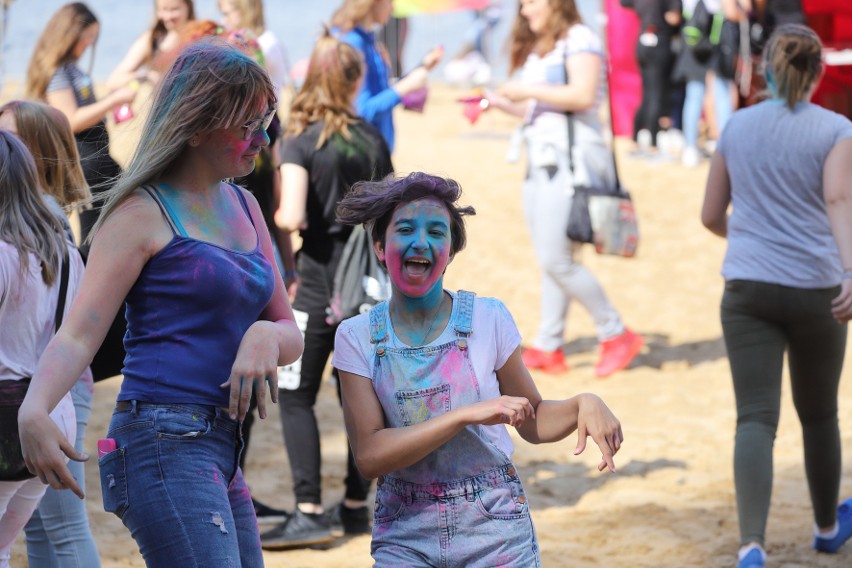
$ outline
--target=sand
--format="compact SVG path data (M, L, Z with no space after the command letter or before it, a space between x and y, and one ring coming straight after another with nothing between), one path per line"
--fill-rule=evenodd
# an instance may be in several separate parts
M584 391L600 394L622 420L626 441L617 458L617 474L597 472L598 454L590 447L581 457L574 457L575 435L555 445L533 446L516 437L515 461L527 490L545 567L733 567L739 539L731 473L735 415L731 382L717 312L723 281L718 274L726 243L703 229L698 219L708 165L688 170L675 163L643 163L627 158L628 141L617 141L622 177L634 196L640 219L642 239L636 259L597 256L592 249L584 251L584 261L599 277L628 325L646 337L647 347L630 368L602 381L592 375L598 351L591 319L580 305L571 310L565 348L572 369L558 376L532 373L544 398L565 398ZM469 221L469 244L449 268L445 285L503 299L511 311L524 338L533 337L538 320L539 274L521 211L520 188L525 166L504 161L513 121L490 111L471 127L453 100L463 92L434 86L423 115L399 110L395 165L398 171L424 170L452 176L464 186L465 200L480 213ZM840 568L852 565L852 545L836 556L818 555L811 550L812 519L803 468L800 430L786 385L775 453L775 481L766 541L772 566ZM283 508L293 507L292 486L276 410L255 426L245 474L255 495L266 503ZM96 463L87 466L88 504L94 533L105 568L145 566L132 539L117 517L103 512ZM345 435L333 385L325 381L317 405L322 434L324 503L329 506L341 499L345 462ZM267 567L370 567L370 537L340 539L326 548L264 553ZM95 441L105 434L120 378L97 383L94 408L87 435L87 451L95 456ZM852 372L847 367L841 384L840 417L845 453L852 452ZM134 125L113 129L117 157L125 156ZM841 496L852 496L852 461L845 462ZM14 548L13 566L27 565L21 538Z

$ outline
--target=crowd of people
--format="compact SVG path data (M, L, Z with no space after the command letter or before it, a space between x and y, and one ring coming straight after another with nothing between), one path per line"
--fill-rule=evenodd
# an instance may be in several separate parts
M575 299L592 315L600 348L594 375L603 379L628 367L644 346L644 337L630 330L566 232L576 186L614 186L617 175L599 110L606 97L607 60L601 39L582 21L574 0L520 0L509 44L510 80L483 93L488 105L518 119L528 160L521 200L542 282L538 333L525 347L509 309L498 299L443 288L446 269L466 244L465 218L475 214L455 180L422 172L394 174L395 108L423 89L445 52L438 44L406 75L396 78L377 31L392 18L393 0L343 0L315 42L304 76L295 85L286 51L265 23L262 0L219 0L220 20L198 20L192 0L154 0L155 23L132 44L99 95L79 61L98 39L100 21L81 1L64 5L47 21L27 70L26 99L0 105L0 397L23 385L26 395L2 432L3 476L0 480L0 568L8 567L12 544L24 530L29 566L97 567L101 564L86 512L84 443L96 379L122 374L121 387L97 457L103 505L128 528L148 566L263 566L263 551L325 544L340 535L372 534L371 552L377 566L539 566L541 553L508 428L532 444L559 442L576 432L578 455L591 437L601 455L598 470L616 472L615 457L625 439L620 421L599 397L587 392L562 400L543 400L529 370L562 375L569 370L563 349L569 305ZM704 11L716 32L752 8L734 0L621 0L636 10L643 26L637 49L644 95L634 122L638 151L647 156L681 120L686 166L698 160L698 126L709 84L715 145L700 219L710 231L727 239L721 316L736 400L735 483L740 531L739 568L766 566L765 534L772 484L772 456L785 352L804 441L805 467L814 511L814 550L835 554L852 535L852 499L839 503L841 463L837 397L852 299L852 121L808 102L822 77L821 41L803 24L780 24L761 46L767 100L733 113L736 93L724 72L718 40L704 36L696 14ZM294 493L292 512L253 499L243 470L255 416L264 419L277 402ZM314 408L330 358L349 442L345 492L331 508L323 505L319 424ZM387 275L391 294L348 318L335 317L330 305L356 239ZM118 122L139 111L143 83L151 90L132 155L123 168L110 157L109 117ZM671 76L685 83L682 119L673 114ZM678 32L685 45L678 56L672 51ZM468 49L483 50L477 35ZM81 220L76 235L68 217Z

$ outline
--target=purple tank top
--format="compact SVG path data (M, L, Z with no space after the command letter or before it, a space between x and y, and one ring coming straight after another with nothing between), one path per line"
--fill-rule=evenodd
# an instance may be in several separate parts
M144 187L162 211L174 234L168 244L148 261L126 299L127 332L124 339L126 354L123 371L124 378L118 400L137 400L158 403L189 403L228 407L229 391L218 386L228 379L243 335L258 318L271 299L274 287L273 269L258 244L253 251L243 252L187 237L178 220L153 187ZM244 196L234 188L245 212L251 218Z

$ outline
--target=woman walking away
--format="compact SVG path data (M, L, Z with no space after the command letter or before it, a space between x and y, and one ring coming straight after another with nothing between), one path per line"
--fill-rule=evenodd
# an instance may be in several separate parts
M46 413L86 366L123 300L127 302L127 356L121 388L107 435L116 448L98 459L105 510L115 513L132 533L148 566L263 566L255 513L238 462L242 447L240 428L252 392L257 393L259 416L265 419L267 389L277 402L277 366L291 363L302 353L302 340L273 260L272 245L258 205L249 192L221 181L250 173L260 148L270 142L264 133L277 102L268 74L256 63L231 45L213 41L197 43L185 48L161 81L128 168L110 192L94 234L85 283L70 315L42 357L19 415L24 455L30 469L59 489L68 488L83 496L60 456L86 459L60 440Z
M532 346L524 352L523 359L527 368L556 373L567 371L562 349L566 317L571 300L578 300L593 318L601 346L600 358L595 367L596 376L605 377L628 366L643 345L643 338L627 329L595 276L576 260L580 245L569 240L565 233L575 185L615 186L611 153L602 133L598 112L604 89L605 63L600 40L582 22L573 0L521 0L511 44L511 72L520 70L520 81L505 84L487 97L497 108L523 118L529 167L523 190L525 216L542 273L540 326ZM568 129L566 112L573 113L575 147L574 151L577 179L573 178L568 162Z
M68 240L61 221L46 204L39 186L35 162L23 142L6 130L0 130L0 379L5 394L10 382L28 381L34 374L39 357L54 334L57 315L65 318L72 300L77 293L83 272L82 260ZM47 489L46 480L35 477L30 479L0 481L0 568L8 568L11 547ZM72 400L69 390L81 373L79 371L64 388L57 389L49 407L45 409L45 419L54 432L58 443L70 448L75 441L76 425ZM5 422L0 438L18 434ZM4 452L4 471L11 465ZM4 450L13 444L3 439ZM56 459L64 467L65 457ZM60 285L64 277L66 290Z
M847 323L852 317L852 151L852 121L809 102L822 74L821 44L817 35L804 25L781 25L772 35L763 54L764 75L772 97L733 115L712 158L702 213L702 223L715 234L727 238L728 245L722 268L726 286L721 303L721 320L732 373L737 412L734 458L734 474L740 530L739 568L759 568L765 565L764 541L773 481L773 445L779 420L783 363L787 354L793 401L802 426L805 469L814 516L815 550L834 554L852 535L852 498L838 506L841 475L841 442L838 424L838 390L846 347Z
M89 198L89 190L82 172L72 131L66 117L58 110L45 104L33 101L12 101L0 107L0 127L15 133L24 141L36 161L40 185L45 202L62 222L69 242L73 242L73 235L65 213L77 202ZM91 532L85 502L69 492L48 488L38 507L25 527L29 565L33 567L52 566L67 568L99 568L100 562L97 547ZM94 388L91 370L87 366L71 390L76 420L75 451L82 453L86 430L93 403ZM67 466L82 489L85 485L84 463L71 460Z
M377 566L540 566L539 548L520 477L511 460L513 445L505 426L515 427L523 439L533 443L556 442L578 430L577 455L584 450L587 436L591 436L603 452L598 469L615 471L613 457L624 440L619 422L599 397L585 393L563 401L543 401L521 358L520 335L504 303L492 298L478 298L470 291L449 292L442 287L445 269L466 243L464 216L474 214L474 208L458 206L461 190L455 181L417 172L407 177L357 184L338 206L338 219L345 224L367 223L379 261L387 266L393 290L390 300L341 323L336 336L333 364L340 370L346 428L359 469L368 478L378 477L371 552Z
M331 299L335 275L352 228L335 221L335 208L354 183L382 178L393 171L389 150L379 131L356 116L353 102L363 75L363 59L355 48L326 34L315 45L305 82L291 107L289 127L283 142L283 167L284 189L276 220L288 234L299 231L302 243L298 260L300 279L293 308L306 314L305 349L300 366L298 384L282 388L279 394L282 428L292 471L296 508L286 523L261 537L266 548L286 548L329 539L333 528L350 535L370 532L367 500L371 482L359 474L347 442L348 466L344 499L325 516L321 497L321 466L320 437L314 408L324 372L334 345L335 324L327 323L327 311Z

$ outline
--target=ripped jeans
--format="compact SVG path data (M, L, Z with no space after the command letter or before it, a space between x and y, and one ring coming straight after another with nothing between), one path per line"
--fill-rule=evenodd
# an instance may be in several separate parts
M264 566L256 520L250 494L238 465L242 442L239 423L229 418L226 411L208 406L185 404L156 404L122 400L117 405L110 424L108 436L116 440L117 449L100 458L99 463L104 509L117 515L131 532L148 566L217 567L253 568Z

